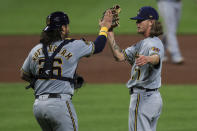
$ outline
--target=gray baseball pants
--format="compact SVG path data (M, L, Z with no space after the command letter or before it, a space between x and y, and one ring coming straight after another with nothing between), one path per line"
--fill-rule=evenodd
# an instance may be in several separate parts
M133 94L131 94L130 104L129 109L129 131L156 131L156 128L157 122L161 113L162 107L162 99L159 91L154 91L146 92L145 90L135 89L134 88Z
M37 98L34 103L33 110L34 114L36 119L43 131L78 131L78 122L76 113L73 105L71 100L71 96L66 94L61 94L61 98L48 98L49 95L47 93L46 95L42 95Z
M165 1L160 0L159 2L158 0L158 8L162 17L163 17L165 26L165 31L163 39L164 45L170 53L172 55L172 59L176 59L182 57L180 51L178 41L176 36L177 30L177 29L181 16L182 3L181 2Z

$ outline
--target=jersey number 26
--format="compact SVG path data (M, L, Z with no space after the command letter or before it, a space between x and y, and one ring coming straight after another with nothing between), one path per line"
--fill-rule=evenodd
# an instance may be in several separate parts
M60 58L54 58L53 66L52 71L53 69L53 74L60 76L62 76L62 66L61 68L62 63L62 59ZM43 67L45 59L46 58L42 58L40 59L39 60L39 73L40 75L43 70Z

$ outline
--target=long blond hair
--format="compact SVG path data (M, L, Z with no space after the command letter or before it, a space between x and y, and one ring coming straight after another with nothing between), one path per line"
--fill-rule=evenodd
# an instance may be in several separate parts
M156 20L153 22L152 28L151 26L150 37L158 36L163 34L163 28L161 22L160 22Z

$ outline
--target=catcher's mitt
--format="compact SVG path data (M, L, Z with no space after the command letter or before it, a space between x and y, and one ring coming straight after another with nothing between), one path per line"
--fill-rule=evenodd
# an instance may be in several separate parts
M84 83L84 80L82 76L80 76L76 73L74 77L75 80L74 87L75 90L78 89L82 87Z
M113 31L113 28L117 27L118 25L119 27L119 14L121 10L120 6L119 5L115 5L111 8L109 8L112 12L113 16L111 28L110 26L109 31ZM103 13L102 19L100 20L102 20L106 11ZM108 9L107 8L107 10L108 10Z

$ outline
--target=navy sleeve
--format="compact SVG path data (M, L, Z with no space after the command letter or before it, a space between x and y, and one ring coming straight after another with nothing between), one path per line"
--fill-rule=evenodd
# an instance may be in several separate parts
M104 48L106 44L107 39L106 36L102 35L101 36L100 34L94 42L95 47L94 54L100 53Z

